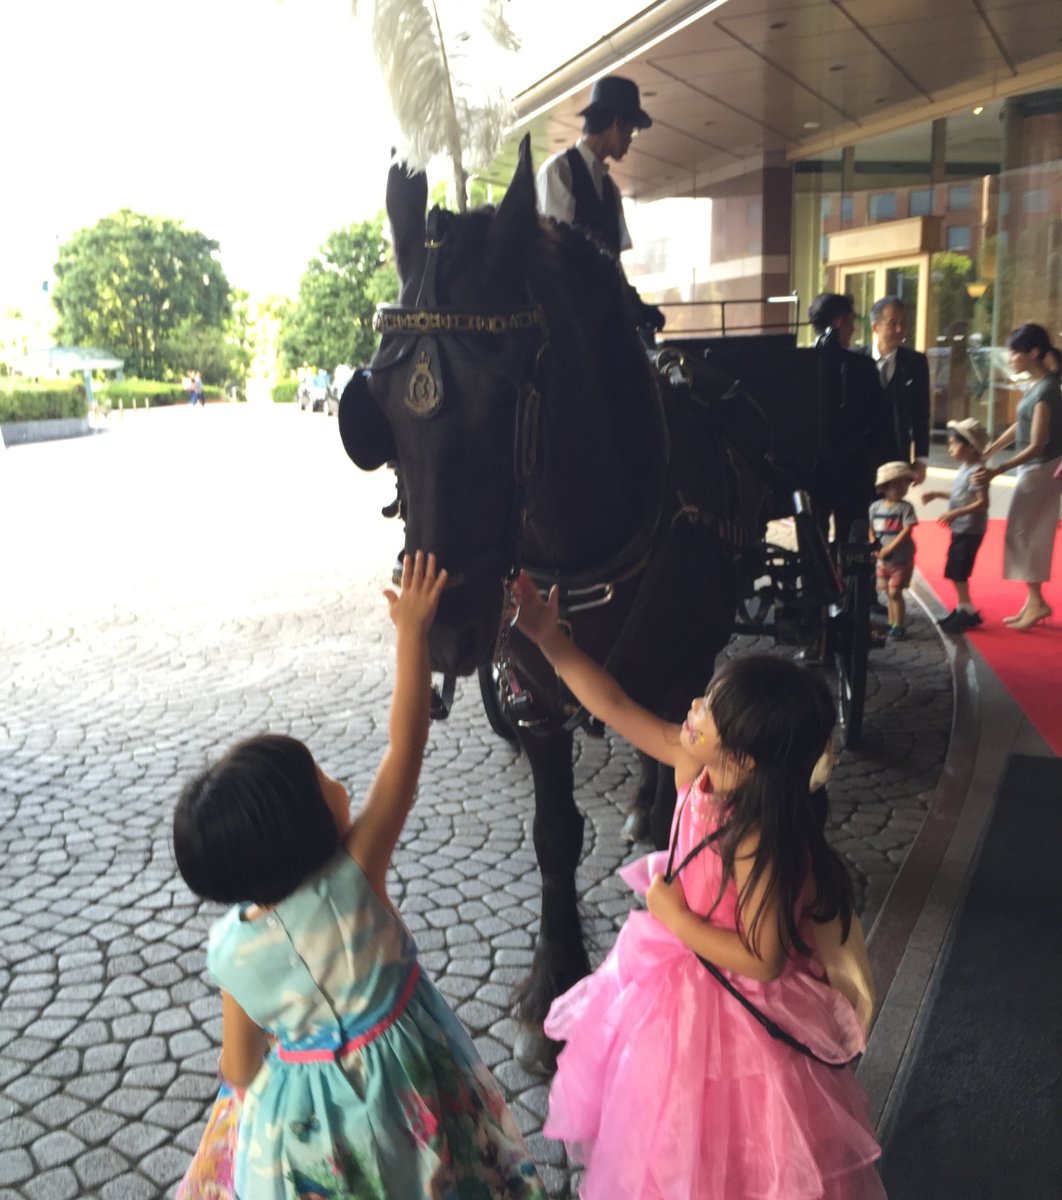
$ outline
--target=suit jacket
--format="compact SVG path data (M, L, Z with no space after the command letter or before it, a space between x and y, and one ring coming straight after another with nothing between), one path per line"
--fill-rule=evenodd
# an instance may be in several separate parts
M928 359L925 355L901 344L897 350L893 375L887 387L881 390L883 403L876 422L872 441L875 466L888 461L911 462L913 457L927 458L929 450L930 400ZM860 352L873 360L871 346L861 348Z

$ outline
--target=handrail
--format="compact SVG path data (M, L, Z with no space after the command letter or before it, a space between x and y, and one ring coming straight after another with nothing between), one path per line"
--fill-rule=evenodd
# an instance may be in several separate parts
M658 307L667 315L674 311L696 309L712 306L719 308L719 323L674 330L677 335L703 335L715 333L725 337L728 333L727 320L727 306L744 305L762 305L785 303L791 305L793 311L798 308L798 296L742 298L712 299L685 301L658 301ZM810 322L797 320L791 314L786 320L775 322L759 322L748 331L783 330L794 333L803 326L810 325ZM734 330L732 318L729 333ZM669 329L669 337L674 336Z

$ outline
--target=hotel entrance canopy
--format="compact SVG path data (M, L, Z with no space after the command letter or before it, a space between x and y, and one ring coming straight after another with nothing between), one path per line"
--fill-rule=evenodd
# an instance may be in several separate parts
M613 175L625 196L639 200L704 193L711 183L759 156L797 160L1003 97L1062 84L1062 6L1058 0L752 0L719 0L711 4L665 0L645 8L517 94L518 135L530 131L536 163L577 139L591 82L605 73L621 74L636 80L655 125L625 160L612 166ZM515 163L515 138L484 177L506 183Z

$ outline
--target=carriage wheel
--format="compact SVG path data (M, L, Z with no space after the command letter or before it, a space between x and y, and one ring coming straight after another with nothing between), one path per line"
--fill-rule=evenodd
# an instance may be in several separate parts
M491 662L478 667L478 681L484 709L493 732L508 742L517 743L517 736L504 707Z
M868 655L870 643L870 613L872 586L872 576L865 562L858 560L848 563L844 576L844 602L837 618L838 626L835 642L835 662L838 681L840 718L844 731L845 747L854 750L860 747L865 703ZM857 544L865 555L867 528L865 522L854 522L850 536L851 543Z

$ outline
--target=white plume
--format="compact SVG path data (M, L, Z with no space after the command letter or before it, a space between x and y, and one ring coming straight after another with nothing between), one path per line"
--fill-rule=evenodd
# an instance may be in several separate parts
M434 156L445 154L452 161L459 207L465 209L467 170L487 166L496 154L515 113L501 82L505 76L504 58L520 45L501 12L501 0L488 0L479 21L470 21L468 9L450 0L446 8L446 26L437 0L362 0L372 4L371 32L374 51L390 98L400 134L396 155L410 169L423 171ZM358 0L352 0L357 13Z

